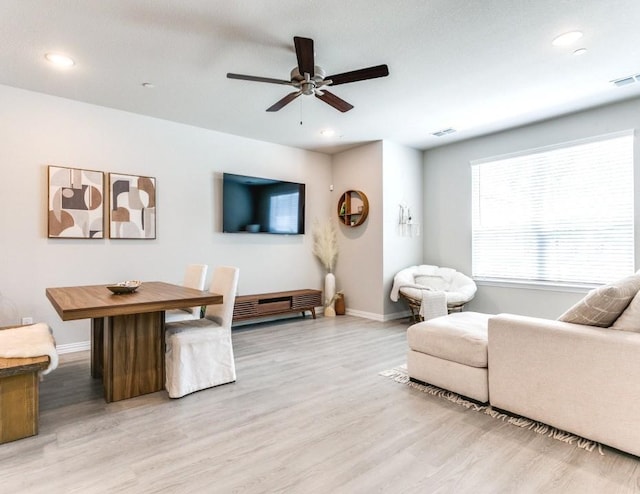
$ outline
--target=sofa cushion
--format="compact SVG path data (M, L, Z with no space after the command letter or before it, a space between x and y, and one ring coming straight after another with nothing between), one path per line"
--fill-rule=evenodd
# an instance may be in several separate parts
M613 329L628 331L640 332L640 290L632 300L629 305L614 323L611 327Z
M640 289L640 275L636 274L607 285L602 286L589 292L583 299L568 310L557 319L560 321L602 327L610 327L623 312Z
M443 359L474 367L487 368L487 328L490 315L472 312L461 312L439 317L410 326L407 331L407 337L409 348L415 351Z

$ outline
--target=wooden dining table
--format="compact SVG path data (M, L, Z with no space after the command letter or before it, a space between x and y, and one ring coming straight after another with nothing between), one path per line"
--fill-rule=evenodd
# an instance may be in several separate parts
M103 285L46 288L46 295L60 317L64 321L91 318L91 373L94 378L102 378L104 385L104 395L107 402L117 401L159 391L165 387L165 310L176 309L223 303L222 295L167 283L154 281L142 283L133 293L114 294Z

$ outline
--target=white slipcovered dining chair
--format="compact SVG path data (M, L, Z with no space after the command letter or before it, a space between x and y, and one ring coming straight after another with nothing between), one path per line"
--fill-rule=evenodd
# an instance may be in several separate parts
M209 292L223 295L223 303L206 306L205 318L166 324L165 338L166 342L165 364L166 368L166 388L171 398L178 398L190 393L211 387L236 381L236 376L231 333L231 327L239 274L239 268L223 266L214 269L211 285Z
M208 266L204 264L189 264L186 269L183 284L183 286L200 290L204 290L206 277ZM165 311L165 322L167 323L188 320L201 319L201 307L199 306L194 307L183 309L172 309Z

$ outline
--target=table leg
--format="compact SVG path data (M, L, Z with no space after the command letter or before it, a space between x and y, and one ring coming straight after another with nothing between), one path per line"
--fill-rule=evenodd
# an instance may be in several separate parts
M103 362L104 358L103 337L105 318L93 318L91 325L91 376L94 378L101 378L103 375Z
M164 336L164 313L161 311L138 314L107 317L103 333L104 357L104 370L103 375L105 391L105 399L108 403L162 390L165 383Z

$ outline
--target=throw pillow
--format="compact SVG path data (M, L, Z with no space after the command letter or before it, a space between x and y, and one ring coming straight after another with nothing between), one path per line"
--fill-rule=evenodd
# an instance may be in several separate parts
M640 289L640 275L636 274L622 279L616 282L600 287L589 292L583 299L568 310L557 319L560 321L602 327L610 327L614 322L627 307Z
M610 328L627 331L640 332L640 291L639 291L629 305Z

